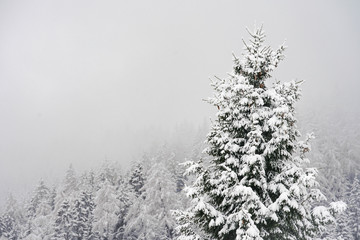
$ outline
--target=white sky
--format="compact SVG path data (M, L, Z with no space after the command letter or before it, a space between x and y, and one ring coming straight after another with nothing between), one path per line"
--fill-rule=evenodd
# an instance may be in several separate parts
M138 149L142 149L155 137L156 129L172 129L175 125L185 121L198 124L214 115L213 109L201 100L212 94L208 77L214 75L225 77L232 67L232 52L240 56L242 49L241 38L248 38L245 27L253 28L254 23L263 24L268 36L268 43L275 47L287 39L287 57L273 76L284 82L293 78L306 79L301 109L330 109L337 112L345 107L350 111L358 111L360 101L358 75L360 50L359 1L238 1L142 0L95 1L85 0L22 1L0 0L0 200L10 191L20 191L31 188L40 178L51 179L61 177L71 162L77 170L89 169L106 158L127 164Z

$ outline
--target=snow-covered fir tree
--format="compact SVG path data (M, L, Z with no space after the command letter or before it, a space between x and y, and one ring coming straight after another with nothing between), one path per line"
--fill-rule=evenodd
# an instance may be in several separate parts
M64 201L68 201L70 205L71 205L73 201L77 196L79 189L79 185L75 170L72 165L71 163L69 167L67 170L64 178L62 183L59 187L55 196L54 203L54 209L55 213L58 212Z
M338 216L336 224L333 224L333 228L334 227L329 235L324 237L323 239L327 239L332 240L336 239L337 240L353 240L353 232L351 228L350 220L348 215L348 211L345 211L345 212L341 214Z
M163 146L155 155L151 160L151 167L146 172L147 177L140 196L130 208L126 220L125 235L125 239L173 239L174 235L175 220L171 214L170 210L178 207L179 203L178 195L176 192L176 179L169 168L170 167L169 163L174 158L174 154Z
M352 186L351 187L349 203L350 216L350 226L348 226L352 229L352 233L355 240L359 240L360 238L360 187L358 177L359 176L355 175Z
M50 237L52 228L51 221L51 215L53 208L52 206L53 202L53 196L50 190L45 184L43 180L40 181L34 192L28 207L27 212L27 223L22 235L27 239L39 237L38 238L46 239Z
M38 213L42 211L41 207L46 207L47 203L50 207L51 205L51 194L49 189L45 184L43 180L41 179L33 194L28 207L28 215L29 217L33 217L37 215L37 213Z
M4 216L0 215L0 237L1 237L4 231L4 228L3 217Z
M13 216L7 213L2 216L1 215L0 232L0 236L6 239L13 240L19 239L18 238L18 236L19 234L17 230L16 222Z
M70 210L70 205L69 200L65 199L60 206L59 210L57 212L55 220L54 227L53 239L61 239L68 240L72 239L71 233L71 229L72 217Z
M76 200L75 199L74 205L71 211L71 239L76 240L89 239L92 233L93 212L94 208L94 202L93 198L91 194L85 191L84 190Z
M63 191L65 195L68 195L72 193L78 189L78 181L76 175L76 173L71 163L66 173L63 186Z
M93 227L93 232L96 237L100 239L104 239L109 240L114 239L115 232L115 228L118 222L118 216L120 209L120 202L117 196L117 192L115 186L111 185L113 184L107 180L101 184L101 188L97 192L94 201L95 202Z
M350 187L351 189L350 179L346 179L348 180L344 183L342 193L343 191L342 199L346 200L347 206L347 208L341 213L337 216L337 220L333 223L328 225L326 230L320 235L318 239L324 239L328 240L343 239L341 240L348 239L353 239L352 234L349 215L350 215L349 201Z
M0 239L2 237L5 231L4 232L5 229L3 217L4 216L0 215Z
M9 194L6 204L5 211L1 216L0 214L0 237L3 237L10 240L14 240L19 238L21 233L21 224L23 224L23 217L21 213L18 208L18 205L12 194Z
M128 213L130 207L136 199L135 193L132 191L132 187L130 186L128 181L121 177L118 181L118 187L117 192L119 193L118 198L120 205L118 215L118 221L115 228L115 238L120 240L125 239L124 237L125 225L125 219Z
M143 165L139 162L138 162L133 166L129 179L129 183L133 189L136 195L136 196L140 196L142 193L142 188L144 184L145 178L144 180Z
M271 77L271 73L284 58L283 52L286 48L282 45L276 51L264 45L265 34L261 27L252 32L250 43L245 43L245 52L242 60L235 57L233 71L227 79L217 79L212 85L216 94L208 101L218 109L217 117L207 138L208 147L206 151L211 158L210 165L188 162L188 173L195 173L197 177L192 186L187 188L187 194L192 200L193 205L186 211L175 211L180 224L178 228L180 235L179 239L217 239L256 240L265 239L290 240L313 239L326 224L334 221L334 214L344 208L343 202L331 203L329 207L320 206L312 207L326 198L317 188L316 169L302 167L309 161L304 154L310 150L309 140L313 137L309 134L304 141L297 141L300 134L296 126L294 105L300 96L300 82L293 81L285 83L276 82L271 88L266 81Z
M114 186L115 186L118 179L118 175L117 171L115 167L115 163L114 163L107 160L102 164L100 171L100 173L97 177L97 182L100 188L100 185L107 181L109 183Z

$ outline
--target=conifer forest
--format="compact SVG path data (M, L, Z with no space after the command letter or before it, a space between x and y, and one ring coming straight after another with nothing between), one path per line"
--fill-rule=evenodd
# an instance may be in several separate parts
M4 32L0 57L0 97L2 117L0 152L0 240L312 240L360 240L360 119L358 91L354 79L358 54L359 29L351 28L358 17L354 10L360 5L354 2L342 3L329 1L328 12L317 14L327 3L315 3L312 10L299 4L262 3L202 3L161 3L96 3L91 1L80 3L44 3L17 5L5 0L0 6L0 37ZM267 20L247 28L243 20L256 16ZM237 37L234 52L221 52L233 47L231 32ZM286 41L277 23L288 30L290 38ZM351 33L352 38L343 36L342 40L332 32ZM195 78L205 78L213 73L209 81L199 81ZM19 83L15 76L30 80ZM337 22L350 24L340 29ZM312 83L313 75L321 80ZM214 40L207 38L213 30ZM291 36L302 36L296 42ZM308 19L299 18L308 12ZM317 38L330 41L315 42Z

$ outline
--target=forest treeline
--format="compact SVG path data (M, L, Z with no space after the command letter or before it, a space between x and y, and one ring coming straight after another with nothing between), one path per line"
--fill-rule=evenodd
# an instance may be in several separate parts
M115 162L105 161L100 168L79 174L71 165L66 172L63 181L56 186L52 186L42 180L35 186L32 193L25 202L19 202L10 194L0 216L0 239L139 239L173 239L175 235L175 221L171 214L171 209L183 209L188 202L182 192L186 180L183 176L184 168L179 163L184 162L186 158L199 158L204 144L202 143L207 130L206 124L196 130L188 124L184 124L177 127L171 141L154 146L138 159L134 160L130 168L125 171Z
M41 179L25 202L21 202L10 195L0 215L0 239L156 239L174 239L176 235L176 222L170 211L174 209L184 209L188 207L189 202L182 190L189 179L183 176L185 169L180 163L188 159L195 160L203 158L206 163L206 156L202 153L205 146L204 141L208 128L206 124L197 130L191 126L187 125L177 129L175 138L165 144L160 144L144 154L141 158L135 160L130 168L125 171L116 164L106 161L97 169L82 173L77 173L73 167L69 167L61 184L53 187ZM360 144L359 121L345 120L350 118L338 118L332 122L326 119L335 119L329 114L321 119L313 114L299 116L299 124L305 131L314 131L317 137L312 143L312 150L310 154L311 165L317 167L319 171L318 181L322 190L329 201L342 200L348 204L347 210L339 216L337 224L330 227L320 239L360 239L360 193L358 172L360 163Z

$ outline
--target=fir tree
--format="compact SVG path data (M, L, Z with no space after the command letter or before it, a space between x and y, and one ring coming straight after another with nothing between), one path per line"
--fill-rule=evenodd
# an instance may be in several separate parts
M123 178L120 178L118 183L118 187L117 191L119 192L118 199L120 203L120 207L118 216L118 220L117 224L115 228L115 237L120 240L125 239L124 237L125 225L125 219L128 213L130 207L133 203L133 202L136 198L133 193L129 184L127 180L126 182Z
M27 223L25 228L23 232L23 237L29 236L29 238L38 237L43 238L51 233L51 226L50 222L52 209L52 195L49 189L45 184L43 180L40 181L34 192L27 209Z
M353 235L353 231L351 229L351 225L350 223L348 214L349 210L339 215L337 221L335 225L335 232L327 238L325 239L336 239L341 240L339 239L346 240L352 240L354 239Z
M5 227L3 221L3 217L4 216L0 215L0 237L3 235Z
M0 236L4 236L8 239L18 239L20 235L20 229L22 223L23 225L23 216L21 212L18 208L18 205L15 199L12 195L13 194L9 194L6 204L5 211L1 217L0 215Z
M65 199L60 206L59 210L57 212L54 228L55 233L54 234L53 239L61 239L68 240L72 239L71 233L71 229L72 217L70 210L70 205L69 200Z
M178 207L179 199L176 193L176 180L170 170L168 163L173 158L173 154L162 148L154 157L151 161L151 167L146 173L147 178L142 189L142 195L136 199L134 203L130 208L126 220L125 239L173 239L175 223L173 218L171 215L170 210Z
M79 185L78 180L76 176L76 173L71 163L69 167L66 172L65 177L63 180L62 184L58 189L57 193L54 200L54 211L57 212L61 209L60 208L64 201L69 201L70 205L73 201L73 199L77 197L79 190Z
M129 183L133 189L134 193L135 191L136 196L140 196L142 192L142 188L144 184L145 178L144 180L143 167L141 163L137 163L133 168L133 169L130 175L129 182Z
M94 193L96 188L95 175L96 174L92 171L90 171L87 177L87 186L89 187L86 189L92 193Z
M279 240L302 239L312 239L325 224L334 221L333 214L343 208L344 203L332 203L329 208L321 206L311 207L317 202L326 199L316 187L316 169L304 169L301 164L308 163L305 153L310 150L309 140L313 137L309 134L305 141L297 141L300 134L296 126L294 105L300 96L300 82L276 83L269 89L265 81L270 78L270 74L284 58L284 45L275 50L263 45L265 37L264 31L260 28L253 33L249 44L244 42L246 52L242 60L235 58L233 72L225 79L219 79L212 84L216 95L209 99L210 103L219 109L217 117L207 138L208 147L206 151L211 158L210 166L205 166L201 163L188 163L188 172L198 175L192 187L187 188L187 195L192 198L193 206L187 211L175 211L180 223L179 230L181 234L180 239L229 239L246 240L275 239Z
M75 171L71 163L66 173L66 175L65 177L62 191L64 195L68 196L74 192L78 190L78 182Z
M351 228L351 220L349 216L351 215L351 207L349 204L351 185L351 180L348 178L344 178L341 197L346 200L346 202L348 205L347 209L338 216L337 219L336 223L335 223L328 225L326 231L325 231L320 235L321 239L325 239L334 240L334 239L351 240L353 239L353 235L352 237L353 232Z
M50 201L49 201L51 208L51 210L54 210L55 209L56 197L57 196L56 189L57 188L53 187L50 193Z
M87 239L91 236L92 230L93 213L94 205L92 195L86 192L82 192L79 197L80 198L76 199L73 207L71 213L71 239L76 240Z
M14 240L18 239L18 234L19 234L17 230L16 221L12 215L8 213L7 213L2 216L1 225L1 236L5 237L5 238L10 240Z
M350 228L352 229L354 240L359 240L360 238L360 225L359 227L360 221L360 188L359 181L357 175L354 178L353 183L351 187L349 203L350 217Z
M106 181L112 185L115 186L118 179L118 175L115 168L115 164L110 162L106 160L103 164L100 170L100 173L97 180L97 183L100 185L106 182Z
M46 204L52 205L51 204L51 196L49 188L45 185L44 181L41 179L37 187L34 192L33 196L28 207L28 217L32 218L32 217L36 216L39 211L43 211L40 208Z
M118 222L118 216L120 209L120 202L117 197L117 193L115 188L110 182L106 180L101 187L97 192L94 201L95 202L94 215L93 229L94 233L102 239L107 239L105 240L113 239L114 237L115 228Z

